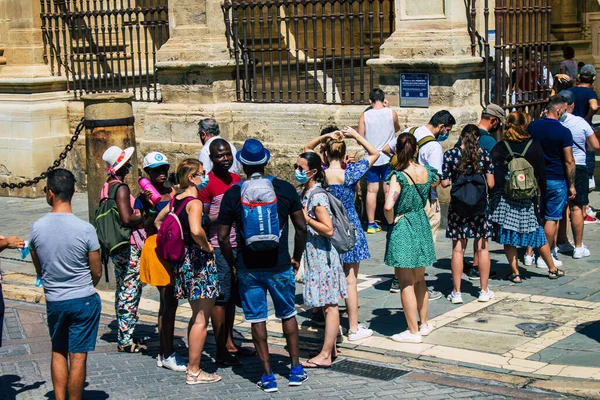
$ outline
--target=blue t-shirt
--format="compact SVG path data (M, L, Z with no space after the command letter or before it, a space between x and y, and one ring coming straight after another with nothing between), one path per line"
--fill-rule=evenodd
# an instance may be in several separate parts
M585 118L589 110L589 101L592 99L598 99L596 92L592 89L586 87L576 86L568 89L574 94L575 100L574 110L571 114Z
M544 156L546 168L546 180L558 180L565 181L564 156L564 148L573 146L573 140L572 135L569 129L564 127L558 120L544 117L543 118L532 122L528 127L528 131L532 137L540 143L544 152Z

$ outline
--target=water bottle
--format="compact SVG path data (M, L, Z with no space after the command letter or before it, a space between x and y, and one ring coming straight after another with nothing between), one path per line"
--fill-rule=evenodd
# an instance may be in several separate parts
M41 275L39 274L37 274L36 277L36 281L35 285L36 287L40 287L43 286L43 280Z
M144 191L148 191L152 192L152 196L150 200L155 206L161 199L161 195L151 183L150 180L144 177L140 177L139 182L138 180L139 185Z

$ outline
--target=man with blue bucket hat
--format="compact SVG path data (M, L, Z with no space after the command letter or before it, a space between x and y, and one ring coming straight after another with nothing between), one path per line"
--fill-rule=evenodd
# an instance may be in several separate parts
M252 325L252 338L263 369L262 376L257 386L265 392L274 392L278 391L276 379L271 369L267 339L266 323L268 316L267 291L271 297L277 318L281 319L291 361L289 386L299 386L309 378L299 362L299 338L295 304L295 276L306 242L306 225L300 199L294 187L286 181L265 175L265 168L270 158L270 153L258 139L248 139L236 156L248 180L230 188L223 196L218 218L218 240L222 254L230 265L237 273L240 295L245 318ZM234 222L240 231L239 257L234 258L229 237ZM290 217L295 229L294 253L291 259L288 247L288 222Z

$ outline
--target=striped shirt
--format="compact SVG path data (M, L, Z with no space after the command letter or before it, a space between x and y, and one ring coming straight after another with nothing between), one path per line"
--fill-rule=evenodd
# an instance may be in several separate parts
M587 121L584 118L567 113L565 119L560 123L570 131L573 137L573 154L576 165L586 166L586 143L587 137L591 136L594 132Z

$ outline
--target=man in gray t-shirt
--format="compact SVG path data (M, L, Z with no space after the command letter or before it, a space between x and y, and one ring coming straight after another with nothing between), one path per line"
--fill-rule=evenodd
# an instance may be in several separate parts
M68 398L81 398L86 376L87 353L94 350L98 330L101 308L101 301L94 288L100 279L102 273L99 250L100 246L93 226L73 215L71 207L71 200L75 190L75 178L69 170L57 169L48 173L47 185L44 190L48 204L52 207L50 213L34 222L30 236L31 253L36 272L42 276L46 298L48 326L52 344L52 355L51 372L56 398L66 398L68 393Z

